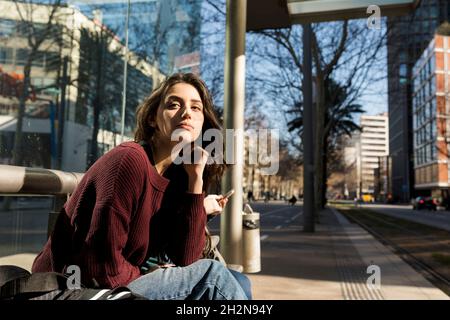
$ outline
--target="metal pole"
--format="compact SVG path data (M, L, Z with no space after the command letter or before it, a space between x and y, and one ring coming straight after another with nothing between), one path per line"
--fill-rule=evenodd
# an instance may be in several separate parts
M224 80L224 129L234 129L235 133L240 131L243 133L244 123L245 85L245 41L247 0L227 0L225 65ZM228 264L242 265L242 220L243 198L242 180L243 174L244 148L243 134L238 134L234 138L233 149L234 159L233 164L226 172L222 185L224 193L233 188L235 192L225 209L225 214L221 214L221 252ZM231 147L231 141L227 140L227 146Z
M63 151L63 138L64 132L65 112L66 94L67 78L68 58L66 55L63 60L63 72L62 77L61 94L61 98L59 111L58 116L58 125L57 156L58 154L57 161L57 169L62 169Z
M304 161L304 199L303 230L306 232L315 232L314 218L315 216L314 207L314 169L313 156L314 152L313 139L313 122L312 83L312 70L311 47L311 24L303 24L303 82L302 86L303 94L303 133Z
M129 26L129 20L131 0L128 0L127 11L126 19L125 38L125 53L124 62L123 81L122 102L121 128L121 141L122 143L124 139L125 119L126 99L127 95L126 93L127 85L127 74L128 58L128 54Z
M49 115L50 125L50 143L51 163L51 167L53 170L56 166L57 156L57 143L56 139L57 139L56 135L55 126L55 119L56 107L54 103L50 99L49 103L50 117Z

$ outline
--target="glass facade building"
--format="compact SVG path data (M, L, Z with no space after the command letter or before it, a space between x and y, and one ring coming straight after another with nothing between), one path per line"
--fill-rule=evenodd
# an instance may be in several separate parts
M200 55L201 0L102 0L90 1L84 0L62 1L61 7L52 5L53 1L19 2L0 0L0 70L1 74L0 93L0 161L4 164L14 164L13 154L18 110L25 109L23 142L28 145L21 165L51 168L82 172L101 155L122 141L120 133L124 129L125 141L133 137L136 107L166 75L178 71L199 73ZM30 97L26 99L25 108L19 108L19 88L24 82L24 69L29 59L31 72L27 78L30 82ZM29 39L35 42L43 38L41 46L29 47ZM52 30L45 29L53 9ZM128 29L128 48L125 42ZM127 62L126 74L124 66L126 56ZM61 123L64 127L62 131L58 132ZM125 113L121 110L125 103ZM122 117L125 125L122 129Z
M125 43L127 14L129 14L128 32L129 36L129 49L143 57L152 64L157 64L163 73L170 74L176 71L186 71L187 66L192 66L194 58L198 71L199 57L196 53L200 51L201 6L202 0L131 0L128 12L128 0L101 0L95 1L71 0L70 3L92 19L99 21L111 30Z
M411 15L388 19L388 37L387 41L388 51L388 69L389 139L389 148L392 161L392 191L395 200L406 202L415 196L414 185L414 177L413 111L412 100L413 87L411 80L413 66L433 38L436 29L442 22L449 21L450 11L450 3L446 0L423 0Z

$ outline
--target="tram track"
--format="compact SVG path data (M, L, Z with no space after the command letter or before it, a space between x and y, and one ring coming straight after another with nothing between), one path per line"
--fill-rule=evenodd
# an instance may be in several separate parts
M421 233L415 230L411 230L386 220L376 214L365 213L360 215L358 218L356 214L349 214L348 210L340 210L350 221L357 224L375 237L379 241L386 246L401 258L433 284L450 296L450 278L437 270L423 259L418 257L416 253L412 252L401 245L390 237L384 235L379 226L384 224L388 228L395 228L406 236L410 237L411 241L417 240L421 243L422 249L431 252L440 249L437 251L442 251L442 247L446 247L448 253L450 250L450 245L445 245L436 246L437 238L432 235L423 236ZM371 220L379 227L377 228L370 225Z

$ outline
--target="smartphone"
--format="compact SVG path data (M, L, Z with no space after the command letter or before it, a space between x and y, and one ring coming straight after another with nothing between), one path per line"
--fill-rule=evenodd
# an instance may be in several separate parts
M229 190L226 194L222 196L223 197L216 200L219 201L220 201L224 199L227 199L235 192L234 189ZM207 215L207 222L211 221L211 220L217 216L221 215L219 214L211 214Z
M226 193L223 197L223 199L227 199L232 195L233 195L235 191L233 190L235 189L232 189Z

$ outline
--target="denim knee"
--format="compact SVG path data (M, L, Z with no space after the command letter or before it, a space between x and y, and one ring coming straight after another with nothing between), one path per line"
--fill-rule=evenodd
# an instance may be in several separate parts
M223 285L228 293L234 291L238 299L251 299L251 295L250 282L246 276L240 273L241 276L234 276L232 272L225 266L220 262L215 260L209 259L201 259L202 263L209 264L209 271L206 275L211 281L215 281L219 287L220 286ZM241 283L240 281L244 281Z
M229 269L229 270L234 277L238 282L242 288L246 295L249 300L252 300L251 284L250 280L247 276L240 272L236 271L232 269Z

